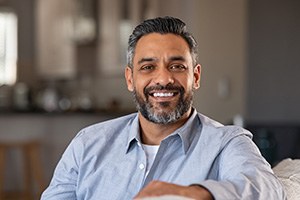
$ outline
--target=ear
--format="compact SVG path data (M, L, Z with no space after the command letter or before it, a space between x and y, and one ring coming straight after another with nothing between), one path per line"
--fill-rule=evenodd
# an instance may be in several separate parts
M133 73L131 68L127 66L126 65L125 72L125 77L127 85L128 90L132 92L134 90L133 81L132 73Z
M194 79L193 88L196 89L200 88L201 71L201 66L202 65L198 64L194 67Z

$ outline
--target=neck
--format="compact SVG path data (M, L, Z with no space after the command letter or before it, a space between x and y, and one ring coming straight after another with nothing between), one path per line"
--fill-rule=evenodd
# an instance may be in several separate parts
M149 121L145 118L139 113L140 128L141 132L140 131L142 143L150 145L159 145L162 140L179 128L187 121L191 113L191 109L183 115L179 120L173 123L167 124L160 124L154 123Z

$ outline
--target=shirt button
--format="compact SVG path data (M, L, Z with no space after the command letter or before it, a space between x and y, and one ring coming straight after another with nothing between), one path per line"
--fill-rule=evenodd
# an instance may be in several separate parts
M144 164L140 164L139 167L141 170L145 168L145 165Z

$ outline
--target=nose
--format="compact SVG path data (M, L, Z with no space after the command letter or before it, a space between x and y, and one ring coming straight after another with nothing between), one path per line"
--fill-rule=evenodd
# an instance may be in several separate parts
M164 67L160 67L156 72L158 73L153 76L155 76L154 81L156 85L162 85L164 86L168 84L173 84L174 82L174 78L172 72L169 71L168 68Z

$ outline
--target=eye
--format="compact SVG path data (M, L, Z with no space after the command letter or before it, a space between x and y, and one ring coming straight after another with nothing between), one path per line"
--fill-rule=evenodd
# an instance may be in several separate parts
M184 71L188 68L184 65L182 64L173 64L172 65L171 64L169 68L171 71L180 72Z
M146 64L148 65L144 65L140 67L140 71L149 71L154 69L155 67L152 65Z

